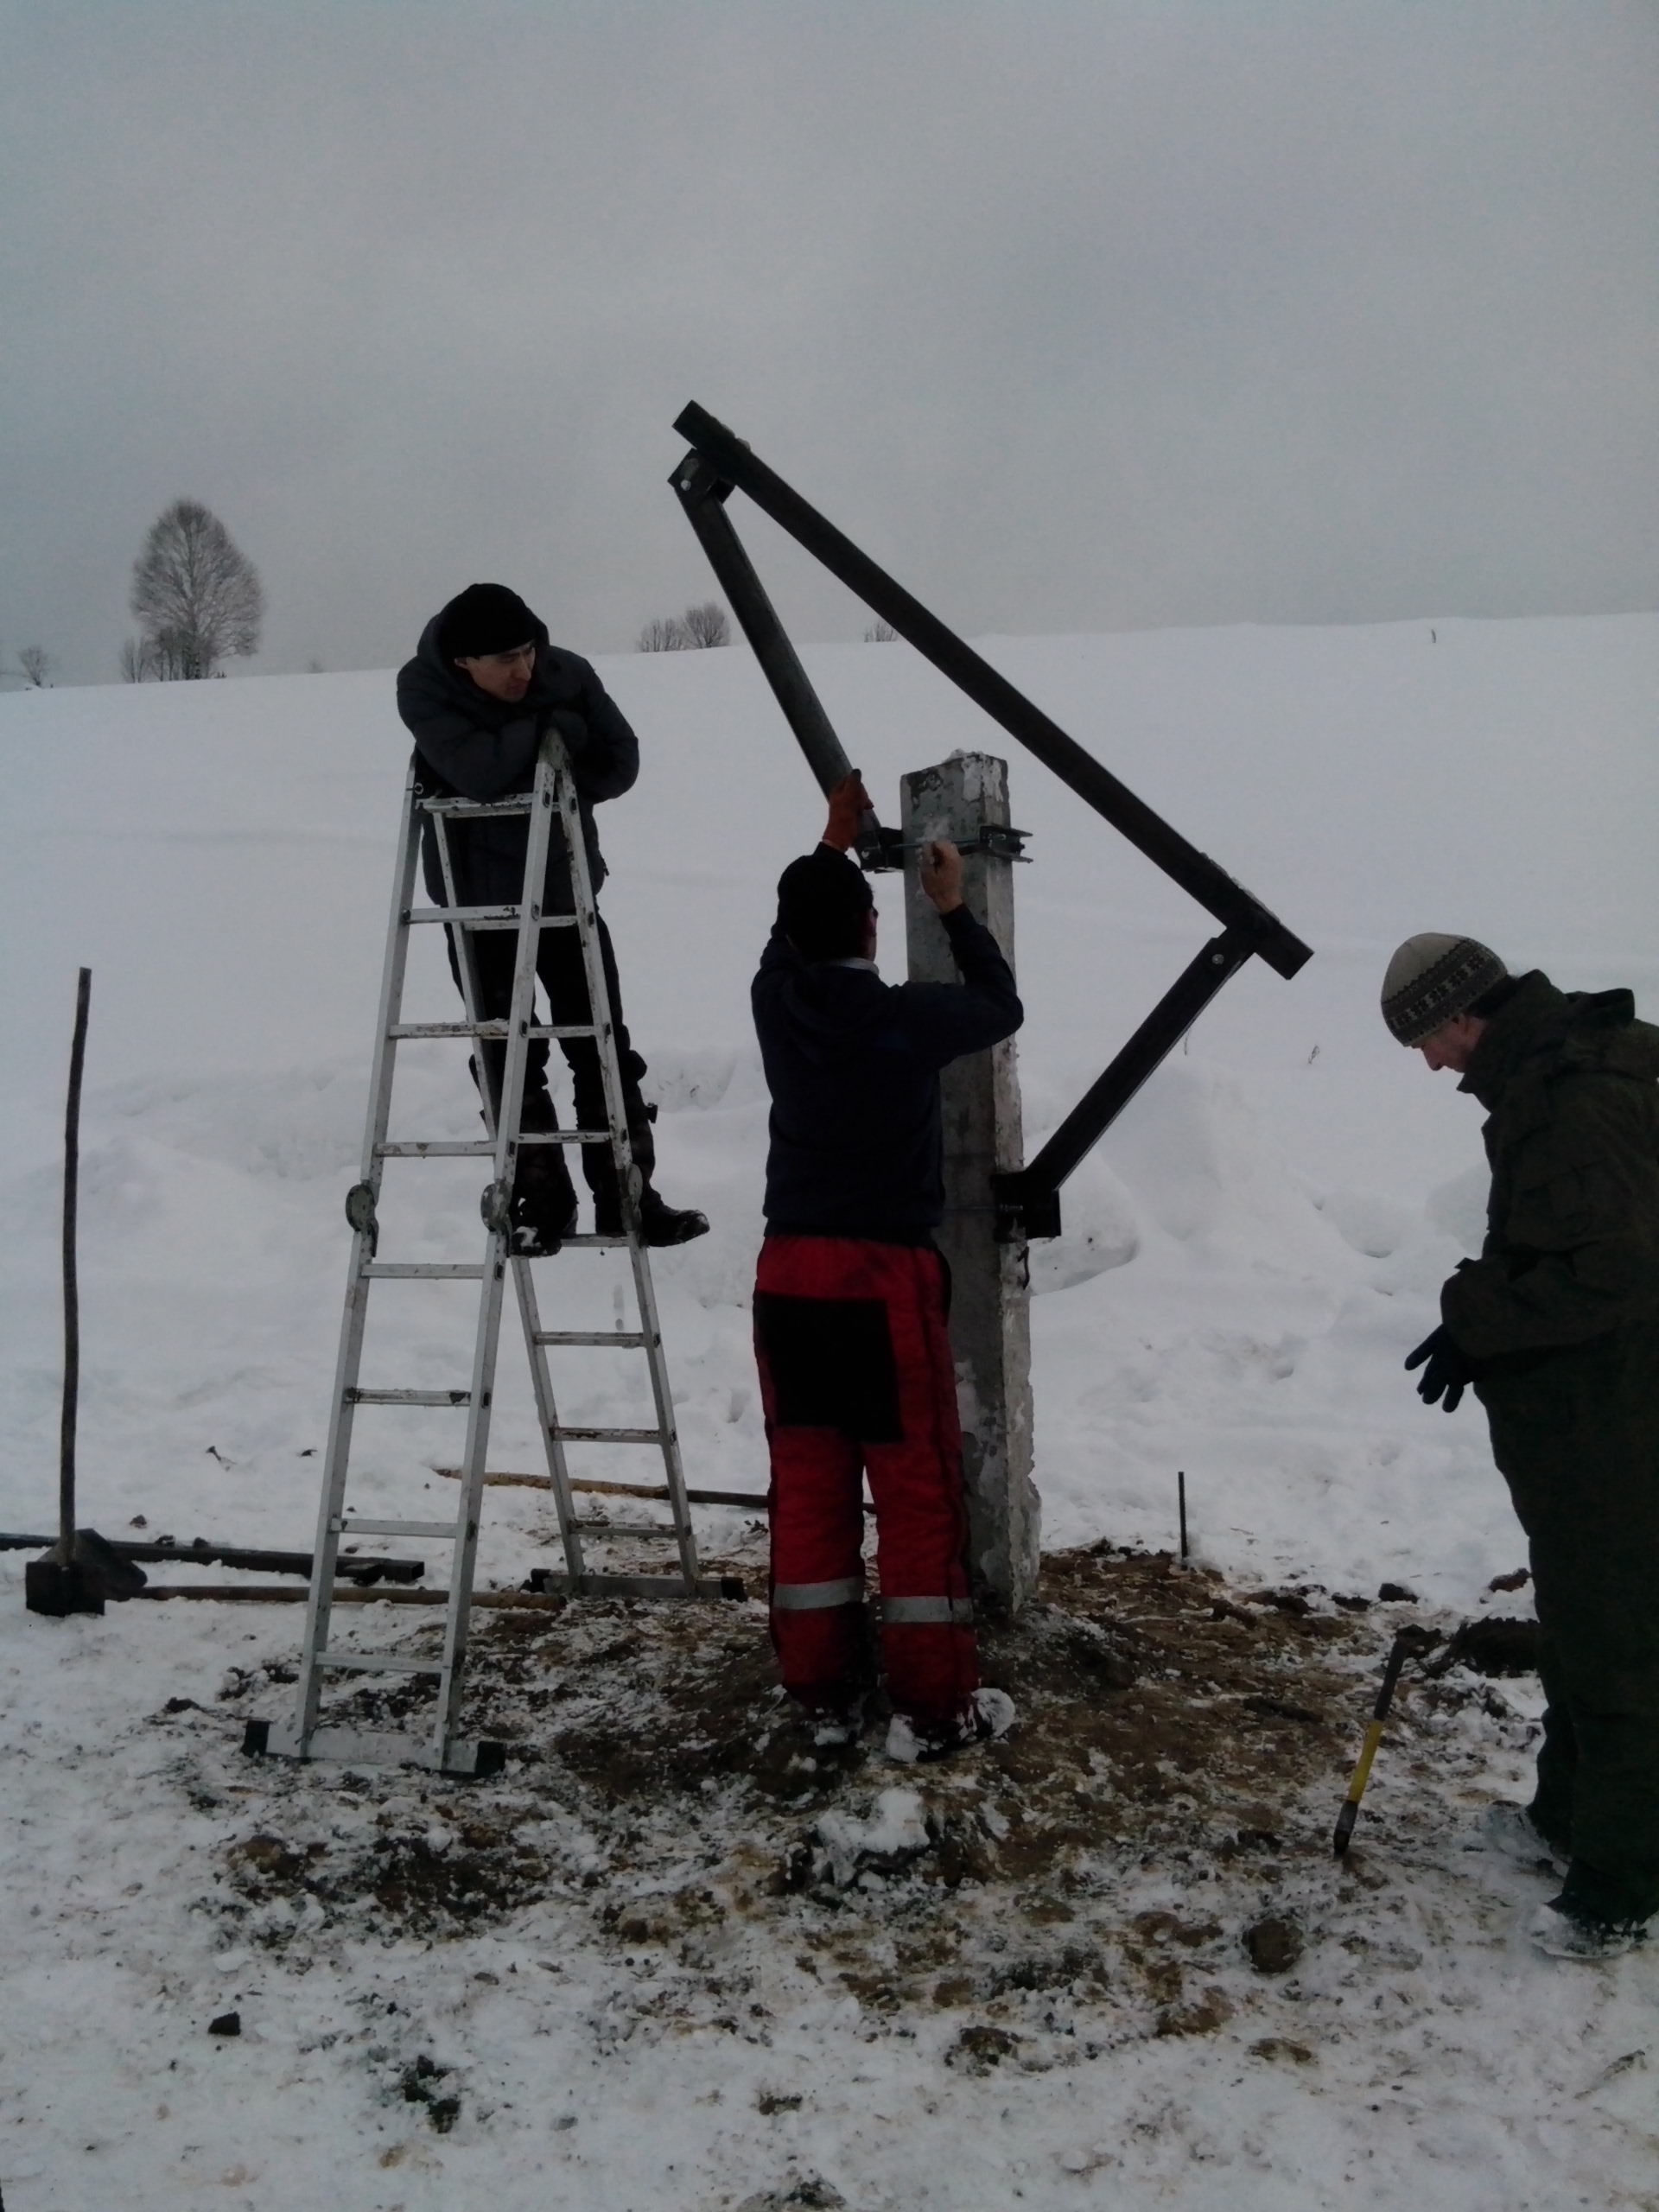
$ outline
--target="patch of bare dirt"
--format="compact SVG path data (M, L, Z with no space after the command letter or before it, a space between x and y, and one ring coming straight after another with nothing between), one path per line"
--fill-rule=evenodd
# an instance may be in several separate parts
M905 1769L885 1759L880 1713L858 1745L824 1751L777 1690L760 1609L582 1599L551 1611L492 1613L479 1624L469 1676L469 1729L506 1742L505 1771L478 1783L416 1773L257 1765L265 1799L249 1830L223 1854L221 1910L275 1954L321 1927L441 1940L537 1911L624 1961L639 1980L638 2018L668 2032L701 2023L765 2041L757 1983L783 1962L798 1984L846 1992L873 2021L896 2023L916 2008L966 2014L950 2063L973 2071L1039 2069L1098 2050L1077 2022L1115 2017L1114 2035L1205 2036L1290 1986L1305 1948L1369 1926L1367 1834L1338 1875L1330 1834L1397 1615L1340 1606L1314 1586L1250 1592L1170 1559L1102 1545L1049 1556L1036 1605L982 1637L984 1676L1013 1694L1020 1718L1008 1737L940 1765ZM1434 1680L1414 1665L1390 1726L1389 1761L1446 1787L1479 1766L1497 1721L1522 1745L1525 1726L1461 1663ZM343 1701L360 1725L416 1722L426 1689L401 1681ZM1301 2062L1299 2042L1268 2037L1257 2049ZM232 1703L270 1695L251 1680L231 1688ZM422 1624L407 1649L436 1641L437 1624ZM1148 1883L1173 1902L1146 1904Z

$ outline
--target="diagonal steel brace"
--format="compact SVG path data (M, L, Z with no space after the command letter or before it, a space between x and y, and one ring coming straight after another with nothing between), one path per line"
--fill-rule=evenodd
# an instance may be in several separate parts
M820 786L826 791L850 770L850 763L726 511L731 493L739 489L1223 925L1028 1165L992 1179L1004 1239L1059 1234L1058 1187L1230 977L1254 954L1288 979L1312 957L1311 949L1205 854L1194 847L779 476L726 426L693 402L674 423L691 448L669 479ZM872 815L862 826L858 850L866 868L902 866L902 842Z

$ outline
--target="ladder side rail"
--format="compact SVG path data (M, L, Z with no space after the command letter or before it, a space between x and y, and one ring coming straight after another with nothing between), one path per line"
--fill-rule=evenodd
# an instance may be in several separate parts
M372 1200L365 1225L355 1229L352 1243L296 1694L296 1729L301 1756L306 1755L316 1721L321 1686L318 1662L327 1646L344 1498L371 1281L368 1273L378 1236L373 1224L384 1165L378 1148L386 1141L397 1046L389 1034L401 1009L409 942L406 917L412 895L419 836L415 766L411 764L405 783L372 1057L359 1180L369 1187Z
M575 1527L575 1513L563 1444L558 1434L559 1419L550 1367L543 1345L540 1343L541 1324L530 1261L515 1259L512 1264L515 1289L531 1374L531 1385L548 1465L548 1478L572 1589L580 1588L586 1565L582 1539ZM530 880L528 870L522 899L528 903Z
M434 1747L440 1762L447 1760L459 1717L484 1483L505 1277L511 1251L511 1218L507 1198L515 1170L544 891L558 766L563 763L563 747L551 736L543 739L534 778L506 1044L495 1130L494 1174L461 1476Z
M700 1569L685 1484L683 1465L648 1255L641 1238L630 1239L630 1254L641 1329L645 1339L645 1349L677 1548L688 1588L696 1585Z
M548 1465L548 1479L572 1588L579 1587L586 1567L581 1538L577 1529L566 1457L558 1433L559 1422L550 1371L543 1346L538 1341L541 1325L530 1261L515 1257L512 1262L515 1292L529 1360L532 1389ZM468 1023L476 1025L481 1018L470 933L459 930L454 935L465 941L463 1001ZM446 823L442 814L435 818L447 899L456 904ZM521 909L529 908L532 880L527 852L526 881L521 893ZM495 1127L486 1100L486 1123L493 1136ZM534 789L528 804L535 807ZM481 1054L481 1041L475 1048Z
M467 1023L475 1027L480 1020L480 1000L471 933L463 927L453 926L446 932L455 957L459 984ZM453 908L461 904L457 893L447 815L429 805L424 810L432 822L446 906ZM486 1085L480 1079L479 1087L486 1130L493 1142L496 1132ZM479 1040L474 1039L474 1053L482 1071L481 1048Z
M587 1567L577 1521L557 1408L545 1345L541 1342L542 1330L530 1259L514 1258L512 1266L529 1362L532 1389L548 1465L548 1486L553 1497L559 1531L573 1591L580 1588Z
M615 1022L599 936L597 911L575 791L568 771L559 779L558 795L570 868L590 1009L593 1015L625 1229L646 1351L677 1548L688 1587L696 1581L697 1564L668 1376L647 1254L643 1242L639 1205L639 1178L633 1164L615 1035Z
M586 1567L581 1539L575 1528L575 1513L563 1447L556 1433L558 1415L545 1353L536 1339L541 1325L529 1260L513 1259L514 1286L531 1366L531 1382L548 1463L549 1482L572 1587L578 1587ZM476 1027L483 1023L482 1005L471 931L458 928L450 933L455 942L464 1011L467 1023ZM459 904L447 817L459 810L448 805L442 812L431 810L447 904ZM496 1126L486 1085L480 1083L480 1102L486 1129L493 1141ZM528 812L534 807L534 791L520 807L502 806L501 813ZM500 1025L504 1040L512 1032L508 1020ZM481 1039L474 1045L481 1066ZM521 906L529 904L527 893L521 892Z

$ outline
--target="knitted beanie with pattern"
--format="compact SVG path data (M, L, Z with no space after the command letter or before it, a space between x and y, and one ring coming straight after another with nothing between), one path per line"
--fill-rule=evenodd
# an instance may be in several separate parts
M1408 938L1395 952L1387 967L1381 995L1382 1016L1390 1032L1403 1046L1416 1046L1446 1022L1468 1011L1509 974L1503 960L1491 949L1471 937L1424 932Z

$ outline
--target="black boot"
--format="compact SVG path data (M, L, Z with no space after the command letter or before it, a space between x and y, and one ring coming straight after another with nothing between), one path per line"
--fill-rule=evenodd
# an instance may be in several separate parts
M518 1153L512 1199L512 1248L515 1256L547 1256L558 1252L563 1238L575 1231L578 1203L562 1146L548 1144L522 1145ZM523 1134L545 1133L557 1128L556 1116L550 1096L544 1090L524 1096L520 1125Z
M649 1247L658 1248L684 1243L709 1232L709 1224L705 1214L696 1209L676 1210L671 1206L648 1185L642 1196L640 1215L642 1241Z
M642 1242L648 1247L661 1248L686 1243L709 1232L709 1223L700 1211L672 1209L647 1182L640 1194L639 1225ZM613 1236L623 1234L622 1211L613 1173L606 1187L595 1191L594 1202L595 1233Z

